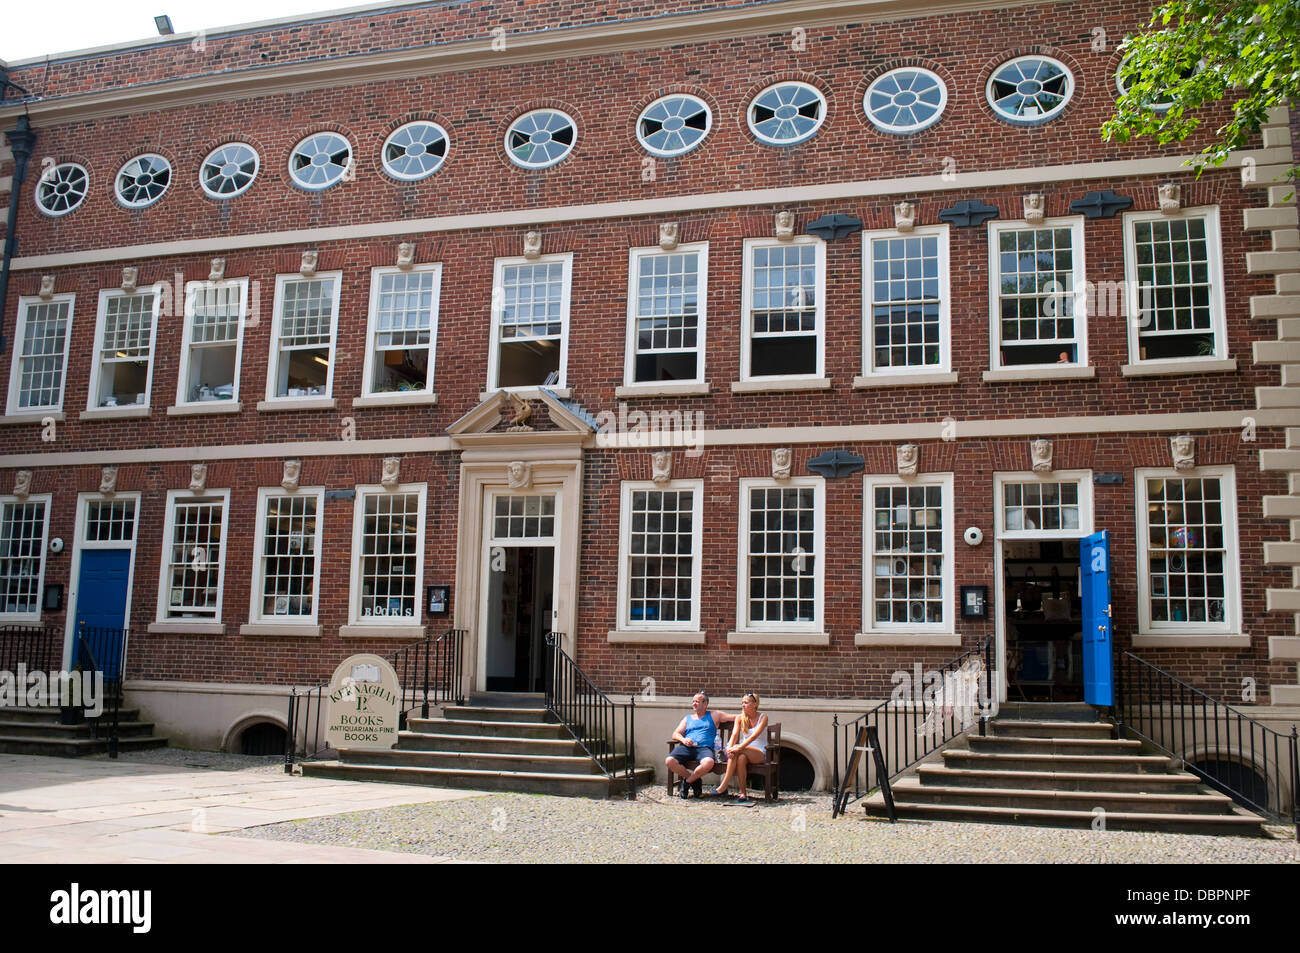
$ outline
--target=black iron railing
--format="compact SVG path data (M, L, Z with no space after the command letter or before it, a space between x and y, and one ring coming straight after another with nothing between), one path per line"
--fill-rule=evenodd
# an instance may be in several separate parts
M933 670L901 673L910 690L900 692L896 683L895 696L850 721L841 723L838 714L833 717L833 817L843 814L849 804L867 796L879 786L889 801L888 784L902 772L977 725L981 736L985 734L987 722L994 712L997 684L994 672L991 636L985 638L982 643Z
M1300 842L1300 809L1297 792L1300 787L1300 766L1297 762L1297 731L1293 725L1289 736L1266 726L1127 651L1117 655L1114 713L1117 727L1141 738L1183 763L1183 767L1209 785L1235 799L1240 805L1268 817L1293 823ZM1206 771L1199 763L1226 762L1237 767L1236 777ZM1264 784L1252 784L1249 779L1257 775Z
M110 758L118 757L120 716L129 637L129 631L123 628L89 627L83 624L78 625L75 653L75 664L83 672L89 672L101 677L102 709L98 717L90 720L92 736L97 738L106 733Z
M399 730L406 730L410 714L419 708L421 718L428 718L431 705L454 703L460 705L464 703L462 688L463 661L462 652L465 629L450 629L435 637L431 635L401 648L385 657L395 670L400 690L399 709ZM328 699L329 681L307 688L292 688L289 696L284 771L290 773L295 762L313 758L330 747L322 732L323 709Z
M0 670L17 674L20 664L28 671L56 671L61 668L64 639L63 626L47 625L7 625L0 628Z
M613 780L622 775L628 800L636 798L635 745L635 699L631 696L627 705L617 704L597 687L562 648L563 633L547 632L546 641L550 653L545 692L546 707L568 730L575 740L600 768L607 778Z
M73 644L69 678L58 680L60 698L47 700L48 704L59 707L63 724L78 724L85 717L95 738L107 737L110 757L117 758L119 743L119 719L127 654L128 630L122 628L90 627L80 624ZM12 672L17 679L21 667L28 672L63 673L64 628L60 625L11 625L0 627L0 671ZM101 703L99 715L87 717L97 696ZM89 687L84 681L72 684L82 674L89 674L94 681Z

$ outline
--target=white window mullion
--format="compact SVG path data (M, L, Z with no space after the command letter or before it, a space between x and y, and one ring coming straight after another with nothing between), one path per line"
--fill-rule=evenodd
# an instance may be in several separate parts
M61 411L67 376L67 368L75 295L58 295L48 301L37 298L20 298L17 325L13 345L13 359L7 405L9 414Z
M23 498L7 497L0 500L0 621L8 623L39 622L41 618L46 545L52 496L43 494Z
M824 481L818 478L797 478L789 480L745 479L740 482L740 561L737 621L750 632L820 632L824 625Z
M365 395L376 396L404 393L429 395L433 393L434 372L441 276L441 263L404 269L379 267L372 271L365 365Z
M277 277L266 397L268 401L332 396L338 317L342 278L341 272L319 273L309 279L286 274Z
M707 295L707 245L682 245L670 253L657 249L632 249L630 253L628 300L629 321L625 383L630 386L663 383L701 383L704 379L705 347L705 314Z
M229 490L209 491L198 497L186 491L171 491L168 495L160 583L158 621L184 621L220 622L222 618L223 584L227 533Z
M864 590L864 632L950 633L954 631L953 600L954 477L950 474L927 474L912 480L883 476L867 476L864 480Z
M744 243L744 270L742 308L742 344L741 367L742 380L772 380L822 377L824 373L825 325L824 303L825 285L825 243L813 236L801 236L790 241L748 240Z
M948 226L920 228L907 234L894 231L865 232L863 238L863 366L865 375L896 375L949 372L951 361Z
M351 622L381 625L418 625L422 615L422 600L426 484L410 484L390 490L375 486L358 486L355 504L352 559Z
M319 603L320 553L324 488L303 488L291 493L266 488L259 490L258 509L258 547L254 568L253 604L250 618L260 623L316 623L318 615Z
M619 626L631 630L700 631L701 556L700 551L703 482L698 481L674 481L663 485L626 481L622 488L619 582Z
M532 259L497 259L494 274L488 389L528 389L540 386L565 388L573 255L565 254Z

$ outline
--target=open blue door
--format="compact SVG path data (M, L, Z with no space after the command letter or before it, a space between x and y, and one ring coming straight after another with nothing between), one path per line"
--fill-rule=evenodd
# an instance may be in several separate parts
M1088 704L1110 707L1113 703L1111 604L1109 577L1109 553L1107 532L1103 531L1083 538L1080 542L1084 699Z
M87 632L91 647L107 682L118 679L126 612L131 551L127 549L86 549L81 552L73 649L73 663L77 661L76 633Z

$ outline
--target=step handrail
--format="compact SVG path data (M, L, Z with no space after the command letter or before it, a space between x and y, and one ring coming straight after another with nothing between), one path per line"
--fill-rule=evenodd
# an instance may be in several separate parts
M1117 728L1139 737L1181 763L1183 767L1203 781L1257 813L1273 819L1287 820L1283 787L1290 787L1290 820L1300 841L1300 772L1296 726L1288 737L1128 651L1117 654L1114 715ZM1244 770L1238 784L1211 775L1187 759L1199 754L1235 763L1250 772L1261 771L1264 782L1263 804L1256 799L1258 792L1248 792Z
M463 645L466 629L450 628L435 637L431 634L384 656L397 674L400 693L399 706L399 731L407 730L410 713L419 707L422 719L428 719L431 704L464 704L463 687ZM297 686L290 686L284 764L285 773L292 773L293 764L301 760L309 760L331 747L329 742L321 738L320 724L330 684L330 680L300 690ZM298 744L300 727L303 739L301 753Z
M991 636L986 636L980 643L922 676L922 684L914 687L921 697L915 698L910 689L904 698L891 697L850 721L841 724L838 713L833 716L833 792L832 817L843 815L850 803L862 799L880 787L888 805L892 800L889 784L910 767L977 726L981 737L986 733L996 686ZM913 673L905 671L896 674L894 694L899 694L899 682L910 684ZM875 735L875 745L864 740ZM841 774L841 748L845 755ZM870 749L871 759L863 757Z
M550 651L549 668L544 681L546 706L596 764L608 780L615 780L620 772L613 763L618 755L619 728L621 724L626 752L622 772L628 800L636 798L635 737L635 696L630 696L627 706L616 703L598 687L562 648L563 633L549 631L544 639Z
M83 621L78 624L74 662L81 670L101 674L103 694L101 714L91 724L92 736L98 737L100 725L108 728L108 753L110 758L117 758L119 751L121 705L123 698L129 631L124 628L102 627L87 627ZM108 662L112 657L114 647L116 647L116 666L107 670L101 662Z

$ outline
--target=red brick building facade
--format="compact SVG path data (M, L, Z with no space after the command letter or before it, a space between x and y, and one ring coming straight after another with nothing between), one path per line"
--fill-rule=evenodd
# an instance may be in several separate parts
M280 720L284 687L323 680L347 654L391 649L449 625L467 628L466 675L472 689L534 687L543 630L558 629L581 666L608 692L654 691L660 721L702 686L721 696L757 689L825 781L828 714L888 696L896 672L939 663L991 635L1011 691L1075 696L1078 537L1109 532L1115 644L1218 696L1289 724L1298 706L1295 440L1300 357L1295 203L1276 178L1292 158L1287 115L1277 115L1237 165L1197 176L1182 164L1196 146L1104 143L1096 131L1114 107L1119 39L1146 19L1141 3L956 3L929 15L896 3L535 4L500 0L467 5L414 3L10 65L0 129L27 115L37 143L17 207L0 372L8 384L0 463L8 529L44 555L11 562L3 621L76 625L125 566L133 698L180 741L232 745L250 723ZM33 575L68 588L63 610L40 610ZM1023 64L1042 100L1007 94L1008 64ZM960 587L986 587L987 618L961 616ZM836 450L862 460L837 477L808 465ZM426 586L449 586L450 612L428 615Z

